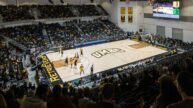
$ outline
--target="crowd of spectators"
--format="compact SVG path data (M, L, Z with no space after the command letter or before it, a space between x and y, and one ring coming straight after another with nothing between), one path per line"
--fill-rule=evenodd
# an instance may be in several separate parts
M95 20L91 21L81 21L78 23L75 21L70 21L62 23L44 24L42 23L34 25L17 26L13 27L4 28L0 29L1 35L7 37L8 37L23 45L24 45L28 48L38 48L45 47L51 44L56 46L62 45L67 48L72 48L74 44L87 42L91 41L102 40L104 39L110 41L124 39L128 38L129 36L123 31L118 27L108 20ZM171 49L179 49L188 50L192 49L193 45L192 43L186 43L180 40L168 38L163 38L165 37L154 35L150 35L152 36L147 36L141 41L145 41L148 42L152 44L160 45ZM45 31L46 33L43 32Z
M54 18L64 18L75 17L75 16L71 10L70 9L71 6L69 5L64 6L62 5L55 5L57 6L53 5L47 5L43 6L38 6L36 7L40 14L39 19Z
M104 14L102 13L108 13L101 7L103 6L98 6L98 7L94 5L72 5L66 4L68 5L28 5L16 6L12 5L4 6L0 6L0 16L2 16L4 22L15 21L35 19L40 19L57 18L63 18L76 17L81 17L96 16L100 16ZM101 8L102 12L100 12L96 9L99 8ZM77 15L76 13L75 15L73 11L75 11L80 14Z
M78 23L75 21L69 21L61 23L57 23L47 24L40 23L35 25L31 25L19 26L4 28L0 29L1 35L10 38L23 45L30 49L32 48L36 48L48 47L49 45L53 45L57 47L61 45L66 48L72 48L75 44L87 42L91 41L95 41L105 39L110 41L124 39L128 38L127 34L111 22L107 20L95 20L91 21L81 21Z
M26 47L31 48L43 46L47 44L48 43L44 38L42 34L42 28L40 26L36 25L26 25L24 26L19 26L4 28L0 29L1 35L9 38L14 40L19 43L26 46Z
M82 39L85 39L82 41L86 41L87 39L90 40L95 40L101 38L101 39L107 36L108 29L103 26L100 22L96 21L84 21L78 24L79 27L82 31Z
M74 24L74 22L67 22L60 24L58 23L43 25L43 27L47 32L47 34L51 41L51 45L52 44L56 46L60 46L61 45L67 48L68 48L72 47L76 39L80 38L80 34L78 30Z
M7 43L4 39L0 39L0 70L0 83L1 87L0 88L4 88L4 90L10 89L9 88L12 82L13 83L22 82L27 79L27 74L28 74L26 70L23 66L22 61L22 51L19 49L13 46L7 44Z
M124 39L128 37L126 36L131 36L126 34L125 33L125 32L117 26L108 20L102 20L102 21L106 26L108 29L108 36L110 36L109 40L110 39L114 40L119 39ZM119 34L119 37L117 37L117 34Z
M30 10L31 9L30 6L21 6L19 7L11 5L9 6L0 6L0 13L3 18L4 23L5 22L12 21L18 20L16 21L30 19L34 19L34 15L33 17Z
M170 38L157 35L155 35L151 34L151 35L146 37L145 40L146 41L150 43L163 45L169 48L174 48L178 49L179 47L179 49L188 50L192 49L193 45L193 43L186 43L181 40L175 39Z
M116 26L111 22L107 20L93 20L95 21L90 21L88 22L84 21L78 24L78 25L82 31L81 43L82 42L84 42L90 40L97 40L106 39L110 41L111 40L115 40L128 38L126 34L126 33Z
M73 7L77 10L78 10L80 15L78 15L82 17L89 16L99 16L103 14L101 12L100 14L97 10L95 5L74 5ZM85 10L86 10L86 11L85 12Z

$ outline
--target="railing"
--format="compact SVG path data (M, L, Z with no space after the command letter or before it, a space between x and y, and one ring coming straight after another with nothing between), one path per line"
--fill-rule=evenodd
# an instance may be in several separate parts
M100 40L92 41L81 43L74 44L74 47L81 47L85 46L94 45L106 42L108 40L104 39L102 39Z

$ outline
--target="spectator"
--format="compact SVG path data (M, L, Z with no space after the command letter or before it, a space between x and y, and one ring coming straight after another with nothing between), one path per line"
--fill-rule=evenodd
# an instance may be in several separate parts
M1 93L0 96L0 108L7 108L7 104L5 100L3 95Z
M21 88L17 88L16 95L17 102L19 103L19 106L22 106L24 102L24 101L26 98L25 91L23 87L19 87Z
M68 92L68 88L64 86L64 88L62 90L63 95L66 101L66 103L69 103L69 106L73 106L74 108L74 104L72 103L72 99L70 97Z
M7 6L0 6L0 16L4 22L14 21L27 20L33 20L39 18L39 19L56 18L62 18L77 17L94 16L100 16L104 14L102 13L107 13L103 8L102 6L97 7L102 11L100 12L98 11L95 5L27 5L19 6L9 5Z
M91 97L90 93L90 89L89 88L85 88L84 91L84 97L79 99L79 108L88 108L94 104L96 103L90 99L90 95Z
M95 105L94 104L94 108L119 108L120 106L116 104L115 100L113 98L114 93L114 89L112 84L105 84L102 89L102 100L98 103Z
M36 91L36 92L35 96L31 97L27 97L23 104L21 108L47 108L46 102L48 94L49 94L49 90L48 85L47 85L41 84L43 85L39 85Z
M179 73L177 79L177 83L178 87L177 85L180 94L181 94L183 100L178 103L173 104L168 106L167 108L193 108L193 85L192 87L193 83L193 74L189 72L181 72L183 73Z
M150 108L166 108L166 106L170 104L175 103L181 100L181 97L178 92L176 87L173 83L172 79L171 78L167 76L163 76L160 80L160 92L158 96L157 97L156 101L152 107Z
M11 89L6 93L7 107L10 108L20 108L20 106L16 99L14 90L12 89Z
M73 104L62 95L62 89L60 85L55 85L53 89L53 94L52 92L53 97L50 98L52 99L49 99L47 104L47 108L73 108Z

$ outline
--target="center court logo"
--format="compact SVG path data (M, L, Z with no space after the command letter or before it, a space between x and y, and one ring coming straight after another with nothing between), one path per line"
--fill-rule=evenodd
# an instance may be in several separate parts
M121 53L126 51L119 48L107 48L109 49L104 49L93 52L91 55L97 58L100 58L108 54L115 53Z

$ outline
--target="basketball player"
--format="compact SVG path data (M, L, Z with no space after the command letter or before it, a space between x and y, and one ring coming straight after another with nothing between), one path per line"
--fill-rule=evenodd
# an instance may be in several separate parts
M153 44L154 42L152 34L150 34L150 43Z
M65 63L68 67L68 57L66 57L65 62Z
M93 63L90 69L90 71L91 81L93 78L94 67Z
M90 71L91 77L93 75L94 67L93 63L90 69Z
M73 62L73 58L71 56L70 60L70 64L72 69Z
M84 75L84 68L83 64L81 64L80 69L80 76L83 72Z
M80 48L80 55L83 56L83 50L84 49Z
M77 69L77 61L78 63L77 57L74 61L74 68Z

